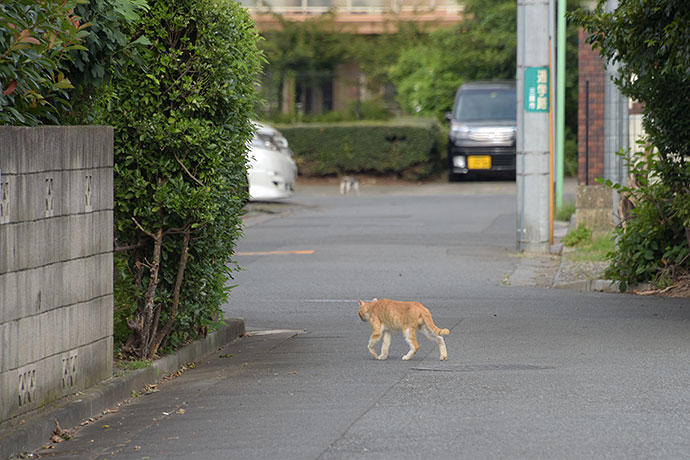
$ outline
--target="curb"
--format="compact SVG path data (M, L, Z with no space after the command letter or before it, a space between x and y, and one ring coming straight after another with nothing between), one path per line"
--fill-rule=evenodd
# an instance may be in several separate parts
M621 293L618 281L613 281L605 279L582 279L584 280L579 280L567 282L555 282L552 287L555 289L562 289L586 292L591 292L593 291L598 292Z
M564 264L563 259L566 255L567 251L562 251L560 263L552 284L552 288L578 291L585 292L598 292L621 293L620 288L620 282L606 279L587 279L587 278L569 281L560 281L562 278L562 272Z
M575 227L575 215L573 214L568 222L560 222L558 238L557 242L551 246L551 254L561 255L561 262L553 280L552 288L585 292L597 292L620 293L620 282L604 279L581 279L570 281L559 281L562 277L563 263L563 259L569 251L564 246L561 240L571 229Z
M157 383L163 376L176 372L184 366L201 358L234 340L246 331L244 319L228 318L226 324L206 337L184 347L172 354L155 361L150 367L133 371L123 376L115 376L88 388L74 395L68 396L55 403L29 414L17 417L0 426L0 459L7 459L25 452L37 449L48 443L58 421L63 429L71 429L79 425L83 421L100 414L105 410L130 397L133 391L139 391L149 384Z

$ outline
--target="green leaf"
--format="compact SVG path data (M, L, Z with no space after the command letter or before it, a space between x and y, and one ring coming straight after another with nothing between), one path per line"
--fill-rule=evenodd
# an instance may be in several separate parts
M74 86L73 86L68 78L63 78L56 83L55 87L61 89L74 88Z
M144 46L149 46L152 44L151 42L146 36L142 35L132 42L132 44Z

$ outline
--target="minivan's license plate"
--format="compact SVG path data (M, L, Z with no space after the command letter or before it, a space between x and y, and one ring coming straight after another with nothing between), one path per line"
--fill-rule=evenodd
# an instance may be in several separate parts
M491 169L491 156L485 155L475 155L473 156L468 156L468 169Z

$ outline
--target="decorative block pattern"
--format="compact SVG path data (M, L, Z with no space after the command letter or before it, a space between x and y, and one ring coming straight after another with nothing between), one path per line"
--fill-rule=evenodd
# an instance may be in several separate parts
M77 377L77 359L78 355L77 351L72 351L67 355L62 358L62 386L63 390L68 390L76 387Z
M84 194L85 204L85 212L90 212L93 210L92 199L93 192L92 187L92 175L86 175L85 178L85 190Z
M9 222L10 214L10 184L9 179L4 179L4 177L0 183L0 224Z
M18 387L17 391L18 397L18 405L20 409L29 409L37 403L37 375L35 366L28 366L18 370Z
M53 182L54 182L52 177L48 177L45 181L46 186L45 189L45 217L52 217L54 214L54 191Z

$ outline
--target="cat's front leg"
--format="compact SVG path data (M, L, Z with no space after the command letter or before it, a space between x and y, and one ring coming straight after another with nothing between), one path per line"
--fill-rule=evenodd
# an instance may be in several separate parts
M376 358L380 360L384 360L387 358L391 340L391 332L388 330L384 330L383 335L383 342L381 350L381 354Z
M374 345L380 340L381 336L381 331L379 330L374 330L371 335L369 341L368 345L368 349L370 353L374 358L378 359L378 355L374 349Z

